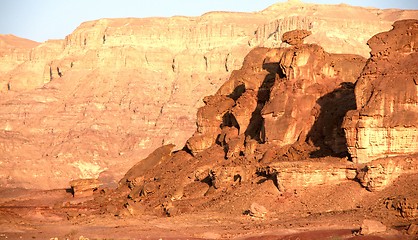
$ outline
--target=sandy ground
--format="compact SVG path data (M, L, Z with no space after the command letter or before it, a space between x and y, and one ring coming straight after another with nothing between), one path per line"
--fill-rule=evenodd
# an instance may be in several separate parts
M296 210L301 207L295 202L290 205L282 204L289 207L289 211L281 212L270 212L263 218L257 218L242 214L225 213L211 209L194 213L190 213L169 217L142 214L133 216L115 216L109 213L100 213L100 205L87 203L93 198L73 198L72 194L65 190L56 190L44 191L17 189L1 189L0 194L0 239L147 239L289 239L417 239L416 236L405 235L406 230L411 222L403 219L392 212L386 211L369 202L376 202L377 195L369 195L361 201L362 206L350 210L307 212ZM388 227L387 232L366 236L358 235L362 220L367 219L381 219ZM310 204L306 197L312 196L312 192L307 191L299 195L306 199L305 204ZM355 183L344 186L349 192L351 187L356 190L362 189ZM398 182L416 180L415 175L412 179L406 178ZM387 194L382 191L381 195ZM312 198L314 202L318 199Z

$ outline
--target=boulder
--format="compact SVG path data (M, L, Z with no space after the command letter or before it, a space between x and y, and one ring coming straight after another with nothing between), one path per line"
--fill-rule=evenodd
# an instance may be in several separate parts
M303 39L312 34L311 31L305 30L294 30L284 33L282 36L282 41L291 45L299 45L303 44Z
M257 203L253 202L251 205L249 210L248 211L248 215L253 216L251 217L259 218L263 219L268 212L266 208L263 206Z
M408 226L407 234L412 235L418 235L418 225L416 224L410 224L409 228Z
M74 180L70 181L71 191L74 197L85 197L92 196L94 191L98 189L101 184L97 179L76 179L78 180Z
M359 169L356 177L360 184L368 190L371 191L378 191L382 190L392 183L395 179L401 175L402 171L402 166L398 165L392 161L387 161L385 162L378 162L374 164L371 163L360 169Z
M385 232L387 229L387 228L384 224L380 222L375 220L366 219L364 220L363 220L360 231L361 236L362 235L367 235L377 233Z

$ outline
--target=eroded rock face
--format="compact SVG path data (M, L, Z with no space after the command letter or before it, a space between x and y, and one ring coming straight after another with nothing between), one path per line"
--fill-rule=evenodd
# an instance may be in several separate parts
M336 153L340 153L346 151L344 140L344 135L341 129L341 118L349 110L354 108L353 84L365 63L365 59L359 56L351 55L335 55L327 53L318 45L301 45L283 49L274 49L269 52L265 65L277 65L278 69L275 81L270 94L270 98L261 112L264 122L265 142L274 144L282 147L299 141L304 142L307 138L315 145L322 148L329 148Z
M401 196L396 196L398 197L391 197L385 200L386 208L391 209L398 211L402 217L412 220L418 218L418 199L414 198L409 198ZM416 234L416 230L412 234Z
M324 151L328 150L336 154L346 152L345 137L341 127L342 118L347 111L355 107L354 101L353 84L365 63L365 59L359 56L351 55L335 55L327 53L319 46L306 44L287 48L271 49L261 48L252 50L245 59L242 69L233 72L230 78L211 99L216 99L216 104L209 101L206 106L199 110L197 123L198 129L194 136L188 140L188 147L194 153L202 151L210 147L218 141L226 147L227 157L234 155L238 156L244 152L246 142L253 139L261 143L271 144L277 147L282 147L298 142L302 143L309 142ZM231 129L236 129L237 136L231 140L226 139L230 134ZM208 125L212 127L202 127Z
M113 194L116 200L111 204L119 204L117 216L126 211L133 215L152 212L169 216L213 208L237 200L248 206L258 197L279 198L306 188L337 186L354 180L370 191L381 191L390 186L399 176L418 173L418 161L417 154L390 158L378 159L366 164L360 164L349 161L348 156L343 156L347 149L344 133L341 127L344 116L348 110L355 108L354 83L364 67L366 60L360 56L344 54L331 54L324 51L320 46L312 44L301 44L284 48L254 48L245 58L241 69L233 71L229 80L225 82L215 94L204 98L205 106L198 110L196 133L188 140L184 149L161 157L154 158L154 153L134 167L135 171L129 171ZM150 159L157 159L158 165L140 167ZM262 194L247 196L247 192ZM408 216L412 214L408 204ZM266 189L267 192L261 192L260 188ZM166 154L172 149L165 149ZM248 214L252 211L243 211Z
M224 115L232 108L235 103L233 100L225 96L221 96L217 96L205 97L203 101L207 104L198 110L197 117L197 130L191 138L187 142L187 147L195 154L204 150L215 144L218 135L221 134L221 129L218 127L222 124Z
M332 185L341 183L347 180L347 163L343 161L333 163L317 161L318 162L301 161L296 162L278 162L259 167L257 170L258 174L265 177L273 182L279 191L283 192L291 190L321 185Z
M188 140L184 150L179 151L164 159L158 158L159 163L151 168L145 167L140 174L131 174L139 171L138 167L148 162L151 156L143 160L130 171L120 183L119 191L128 192L128 200L125 205L129 212L136 213L142 201L149 201L151 206L162 201L162 210L166 215L180 214L183 204L205 196L216 196L245 184L250 184L257 176L273 182L276 192L282 192L314 186L337 184L347 180L347 164L344 160L331 163L327 161L308 161L310 151L317 150L324 154L338 154L346 148L340 124L347 107L354 104L353 81L365 64L365 58L353 55L337 55L326 53L319 45L302 44L285 48L274 49L264 48L255 48L245 57L242 69L233 71L229 80L222 85L215 95L204 98L205 106L198 109L196 133ZM322 149L327 144L334 147L329 147L328 152ZM295 128L304 132L295 134ZM302 153L296 152L293 156L291 148ZM281 115L272 119L273 114ZM284 137L283 141L279 141L279 137ZM331 133L331 137L323 139ZM292 122L296 124L282 124Z
M418 83L417 79L418 73L418 49L416 45L418 41L418 20L405 20L395 22L391 31L378 34L371 38L368 43L372 50L370 58L356 83L355 92L357 110L348 112L343 125L346 133L349 152L354 161L361 163L368 162L378 158L416 153L418 152Z
M256 71L265 71L262 65L263 57L256 59L261 62L244 74L232 71L241 68L244 57L256 46L275 47L281 46L283 33L297 28L313 32L305 41L309 43L322 43L327 52L344 53L357 53L367 57L369 49L364 43L374 34L389 29L394 19L418 16L416 11L365 9L343 5L327 6L281 3L257 13L234 13L216 12L193 18L184 17L139 19L104 19L83 23L72 33L62 40L53 40L43 43L1 44L0 48L0 160L2 164L0 171L0 185L6 187L47 188L67 187L69 179L96 178L117 182L132 165L160 146L173 143L180 149L195 130L196 110L204 105L201 100L205 96L214 94L230 75L242 74L240 82L228 82L237 86L223 86L221 91L228 95L236 89L231 98L240 102L222 122L229 128L211 129L209 125L202 125L208 132L195 134L200 140L189 147L195 155L214 144L214 135L220 134L223 138L217 141L231 143L222 145L227 156L238 156L243 152L250 155L257 155L255 140L258 144L262 118L259 113L268 99L275 76L271 74L268 81ZM234 138L243 133L251 135L250 139ZM246 82L244 95L242 87L235 88ZM247 110L240 105L252 105ZM352 19L352 15L364 17ZM249 112L257 113L248 117Z
M362 168L358 169L356 178L360 183L365 188L370 191L378 191L382 190L392 183L393 181L401 175L404 169L404 164L400 164L400 161L387 160L381 161L372 162Z

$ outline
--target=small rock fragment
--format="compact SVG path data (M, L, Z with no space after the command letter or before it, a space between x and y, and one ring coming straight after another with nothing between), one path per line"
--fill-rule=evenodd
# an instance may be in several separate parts
M249 215L253 217L260 218L264 218L268 211L267 210L265 207L257 203L252 203L248 212Z
M362 235L367 235L375 233L384 232L387 230L387 227L382 223L378 221L373 220L365 219L362 224L361 226L360 233Z
M418 235L418 225L416 224L411 224L408 229L407 233L410 235Z

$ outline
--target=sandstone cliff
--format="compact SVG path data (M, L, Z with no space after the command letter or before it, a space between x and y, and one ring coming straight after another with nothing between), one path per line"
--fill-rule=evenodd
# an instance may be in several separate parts
M367 56L369 51L366 42L372 35L389 29L394 20L417 16L417 11L367 9L343 5L325 6L290 2L276 5L257 13L235 13L215 12L192 18L181 17L140 19L103 19L84 23L65 39L29 44L22 48L19 44L0 45L5 49L0 55L1 68L0 89L0 161L2 165L0 172L0 186L39 188L52 188L65 187L70 179L95 177L101 176L109 181L118 179L132 165L163 144L172 143L181 148L194 130L196 109L202 106L202 96L214 94L234 70L240 68L245 55L256 46L270 47L283 45L280 35L295 28L309 30L313 33L305 40L309 43L321 43L327 51L337 53L355 53ZM247 110L237 108L231 112L242 129L257 132L246 117ZM253 92L247 91L240 102L251 98L252 110L261 111L261 105L252 98L260 86L254 86ZM213 123L199 125L199 130L209 129ZM267 139L280 139L267 133ZM233 123L228 123L234 133ZM325 131L336 132L332 128Z
M384 157L418 153L418 83L417 79L418 73L418 53L415 44L418 40L418 20L406 20L396 22L391 31L377 34L367 42L372 49L370 58L357 82L355 90L357 110L351 111L346 116L344 124L349 150L354 161L361 163Z

